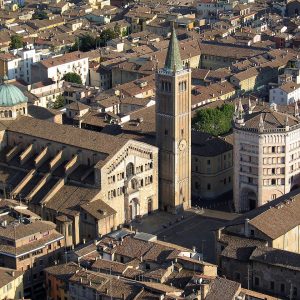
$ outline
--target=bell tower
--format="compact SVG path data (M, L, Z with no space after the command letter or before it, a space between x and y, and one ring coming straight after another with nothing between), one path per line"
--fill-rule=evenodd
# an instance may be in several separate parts
M176 213L191 206L191 69L183 67L176 33L173 27L164 67L156 72L156 93L157 97L156 106L156 139L159 150L159 192L160 208L171 212Z

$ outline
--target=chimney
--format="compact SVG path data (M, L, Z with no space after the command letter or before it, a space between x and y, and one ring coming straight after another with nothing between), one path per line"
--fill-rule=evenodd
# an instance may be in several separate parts
M244 232L246 237L249 237L249 221L250 221L247 217L245 220L244 228Z

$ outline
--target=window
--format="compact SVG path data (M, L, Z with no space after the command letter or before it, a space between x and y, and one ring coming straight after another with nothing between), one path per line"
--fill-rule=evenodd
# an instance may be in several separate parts
M198 191L199 187L199 183L197 181L195 184L195 187Z
M71 236L72 234L72 224L69 224L68 227L68 235Z
M273 290L274 290L275 286L274 281L271 281L270 284L270 289Z
M240 281L240 273L235 273L235 279L236 281Z
M167 135L168 135L168 130L166 128L164 134Z
M285 292L285 285L283 282L280 286L280 290L282 294L283 293Z
M277 199L276 198L276 194L272 194L271 196L271 200Z
M210 165L211 161L210 163L210 160L207 160L207 165Z
M7 284L7 291L9 291L12 287L12 283L11 282Z
M272 179L271 181L271 185L276 185L276 179Z
M276 147L273 146L271 149L272 153L275 153L276 151Z
M254 236L254 230L251 230L250 233L251 236Z
M259 286L260 281L258 277L256 277L255 276L254 281L255 286Z
M207 190L211 190L211 184L207 184Z

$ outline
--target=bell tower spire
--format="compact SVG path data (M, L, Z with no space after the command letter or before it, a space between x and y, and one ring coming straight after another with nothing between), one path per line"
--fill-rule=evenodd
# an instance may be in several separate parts
M172 28L170 41L169 44L166 58L164 68L165 69L176 72L177 71L183 70L183 68L178 41L175 30L174 25Z

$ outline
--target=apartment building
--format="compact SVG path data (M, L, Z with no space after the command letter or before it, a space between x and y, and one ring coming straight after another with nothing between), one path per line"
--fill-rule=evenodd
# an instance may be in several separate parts
M238 5L238 1L228 0L201 0L197 2L197 4L196 8L200 17L205 18L210 18L217 17L218 13L228 10L232 10L237 3Z
M16 79L20 79L24 81L28 84L32 83L31 74L31 66L35 63L47 58L51 53L48 51L38 51L34 49L24 49L12 50L9 52L0 54L0 76L2 77L7 76L8 80Z
M299 263L300 255L299 220L300 199L299 190L297 190L271 201L260 207L246 213L229 222L224 228L220 228L216 233L216 250L221 274L226 276L226 278L240 282L242 286L250 288L260 292L266 293L280 299L299 299L300 293L300 274Z
M13 299L20 299L24 296L23 289L23 272L12 269L0 267L0 300Z
M43 272L44 267L51 265L63 258L62 257L64 242L64 236L56 231L56 226L53 222L42 221L40 217L29 210L27 206L21 205L18 202L10 200L0 200L0 242L0 266L16 270L14 275L24 273L23 283L24 285L24 297L29 297L35 299L44 293L42 283L44 279Z
M277 104L286 105L292 104L299 101L300 99L300 84L296 84L295 82L291 81L283 84L278 87L271 89L269 93L270 95L269 97L270 101Z
M87 80L89 67L88 62L88 56L83 53L78 51L74 52L68 53L61 55L52 57L44 60L32 65L32 82L34 83L45 80L50 79L54 81L58 81L62 80L65 74L70 73L76 73L80 75L83 84L85 84Z

